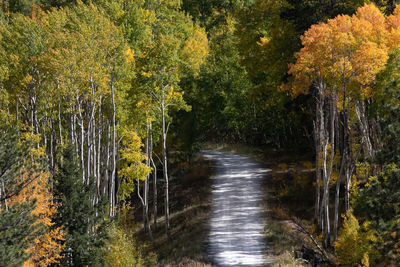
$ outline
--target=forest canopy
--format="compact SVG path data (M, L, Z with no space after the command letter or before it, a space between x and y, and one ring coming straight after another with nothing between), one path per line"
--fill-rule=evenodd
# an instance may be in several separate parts
M95 0L91 1L43 0L1 0L0 9L0 266L101 266L117 262L141 266L155 264L156 258L131 236L121 218L138 215L129 210L130 205L141 206L143 225L148 241L152 242L159 216L165 216L165 235L171 240L170 213L170 181L175 179L171 166L190 161L205 143L239 143L281 153L307 152L312 155L315 192L314 223L324 248L333 252L339 265L399 264L400 230L399 139L400 8L396 1L376 1L214 0ZM349 253L355 243L362 244Z

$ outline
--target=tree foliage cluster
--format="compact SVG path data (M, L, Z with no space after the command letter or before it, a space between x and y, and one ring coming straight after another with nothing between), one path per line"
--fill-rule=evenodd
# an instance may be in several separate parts
M171 238L169 206L169 156L178 149L190 157L203 141L238 142L281 149L313 151L315 160L315 220L326 248L335 245L338 262L346 265L393 264L399 257L398 169L400 148L397 140L400 134L399 113L400 10L395 1L383 0L368 1L222 0L203 1L183 0L95 0L91 1L43 0L2 0L0 7L0 265L39 265L94 266L106 264L133 265L151 264L155 258L141 255L143 248L128 236L126 228L111 223L132 199L138 200L142 207L144 228L150 240L160 212L165 216L165 233ZM346 212L340 232L340 213L342 204ZM161 207L158 202L160 192L164 200Z
M129 247L132 242L118 227L109 227L107 223L116 218L123 202L130 202L135 190L142 202L146 227L151 238L149 198L150 177L152 177L154 202L153 217L157 223L157 192L161 191L158 184L157 168L162 170L166 232L169 237L168 136L170 125L174 120L173 111L191 109L186 103L180 81L185 77L197 74L209 52L208 39L205 30L181 10L181 1L172 0L152 1L131 0L127 1L7 1L1 1L0 24L0 74L1 176L0 207L1 263L10 266L26 265L101 266L106 262L113 262L115 257L135 257L131 253L136 247ZM128 249L125 256L114 252L119 249ZM144 260L138 255L136 265L143 265Z
M398 62L399 56L398 41L398 1L296 1L284 0L256 1L184 1L183 7L207 29L210 42L210 56L197 77L182 81L191 89L187 91L186 99L192 106L192 112L181 115L188 134L186 142L191 144L197 140L211 140L227 142L239 142L290 149L309 149L314 151L316 173L315 184L315 220L322 235L324 247L331 247L340 235L339 245L348 242L356 243L356 239L344 238L350 231L357 232L361 241L373 246L356 251L357 256L351 261L352 256L342 258L344 264L389 264L398 256L397 251L385 260L382 255L387 255L379 230L371 234L371 229L379 227L360 211L355 210L356 217L349 213L359 195L359 188L367 187L371 176L387 176L385 165L398 162L399 149L397 140L399 135L398 114ZM344 229L339 235L341 205L346 211ZM397 197L388 204L395 205L399 201ZM397 244L389 243L388 247L397 248ZM378 200L377 209L382 207ZM392 231L393 237L399 235Z
M335 244L339 263L347 265L359 264L363 265L380 263L393 264L399 256L396 242L390 241L389 231L384 227L391 224L391 218L385 218L382 212L373 219L380 222L374 224L372 219L368 214L372 211L360 208L368 206L371 210L374 204L381 211L386 206L396 209L400 199L394 194L392 199L379 199L380 194L392 187L396 189L396 182L384 183L397 172L391 167L384 167L390 163L398 163L396 159L396 145L390 141L396 135L398 119L394 119L397 101L396 92L396 77L399 68L394 66L398 49L398 35L399 7L394 8L393 14L386 15L375 4L364 4L352 15L339 15L332 19L312 25L301 37L302 47L299 52L295 53L296 62L289 65L289 80L280 89L288 92L294 97L300 94L308 94L313 97L314 107L313 131L315 145L316 187L315 218L323 236L323 245L330 247L332 237ZM340 193L344 182L344 207L347 212L342 230L338 237ZM333 218L333 236L331 232L331 188L335 191ZM365 223L361 229L357 220L351 212L352 196L358 218ZM395 237L399 234L393 229L390 236ZM359 249L349 250L356 244L360 244ZM397 217L398 211L393 210L391 216ZM360 186L365 188L358 191Z

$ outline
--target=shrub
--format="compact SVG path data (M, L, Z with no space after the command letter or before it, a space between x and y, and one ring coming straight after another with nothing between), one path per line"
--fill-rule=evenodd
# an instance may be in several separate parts
M360 190L354 205L354 213L360 218L370 222L372 230L373 228L378 239L373 244L374 247L382 256L377 263L383 263L386 265L395 264L396 266L400 265L400 178L400 170L396 164L389 164L384 167L384 171L377 176L370 177L368 183Z
M109 238L106 242L105 247L104 260L105 266L120 267L124 267L128 266L132 267L151 266L155 266L157 263L156 255L152 254L146 255L145 251L145 247L138 244L133 238L128 235L124 229L114 224L111 224L108 230L108 234Z
M351 211L348 211L345 216L342 229L340 230L337 242L335 242L335 251L337 259L337 263L340 265L351 266L369 266L369 261L371 257L375 258L376 254L371 243L372 242L377 241L373 233L369 228L369 223L367 222L360 226L358 220L354 216Z

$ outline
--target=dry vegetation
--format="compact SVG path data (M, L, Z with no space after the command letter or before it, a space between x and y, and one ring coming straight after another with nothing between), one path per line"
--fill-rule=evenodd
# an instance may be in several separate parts
M263 185L265 196L263 203L265 214L265 226L264 230L266 241L266 254L276 255L276 266L306 266L306 262L294 258L294 251L304 246L313 247L312 243L305 234L301 232L292 221L293 217L313 233L311 225L313 192L307 192L299 189L297 193L293 192L295 186L309 187L312 191L312 165L307 159L308 155L298 155L291 153L282 153L275 151L266 152L261 149L243 145L224 145L206 144L205 148L229 152L249 157L272 168L272 179L266 179ZM180 164L175 166L174 174L175 178L171 179L174 193L171 198L172 208L171 224L172 230L172 240L168 240L165 234L164 217L159 218L157 229L153 233L155 240L154 246L149 246L158 254L160 266L211 266L211 261L208 257L206 250L206 242L208 230L207 222L210 214L212 175L215 167L212 162L198 155L189 163ZM144 233L140 232L137 236L143 238ZM141 211L137 210L137 216ZM296 195L301 192L301 196Z
M271 168L272 172L270 179L266 179L263 185L265 195L264 199L265 221L265 225L264 232L266 237L267 243L266 253L272 253L277 257L276 266L302 266L307 263L294 258L294 251L301 248L304 245L313 248L311 240L293 223L292 219L302 224L307 230L313 234L312 221L313 202L314 198L313 173L314 169L310 160L313 156L309 153L298 153L286 151L285 152L259 147L254 147L238 144L217 144L207 143L206 148L234 153L251 158Z
M173 172L174 177L171 181L171 185L173 189L171 196L172 212L170 218L172 240L168 240L165 234L164 217L159 217L157 228L153 233L155 239L155 243L151 248L158 256L160 266L189 266L193 267L202 266L211 266L206 251L206 242L208 230L208 219L210 215L210 210L211 176L214 171L213 162L200 156L196 156L188 163L176 165ZM143 232L143 227L137 235L141 240L147 240ZM162 204L162 194L159 194L160 200ZM142 210L135 211L139 214ZM151 228L154 229L154 224Z

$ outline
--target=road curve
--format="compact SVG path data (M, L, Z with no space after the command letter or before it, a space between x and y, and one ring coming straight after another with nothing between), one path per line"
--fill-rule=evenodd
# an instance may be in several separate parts
M209 150L203 150L202 155L215 161L216 167L216 172L213 180L212 199L213 197L212 212L212 216L210 220L210 230L207 249L213 263L217 266L267 266L273 262L265 257L266 246L263 234L263 218L261 206L263 197L262 186L262 181L271 170L248 158L228 153Z

